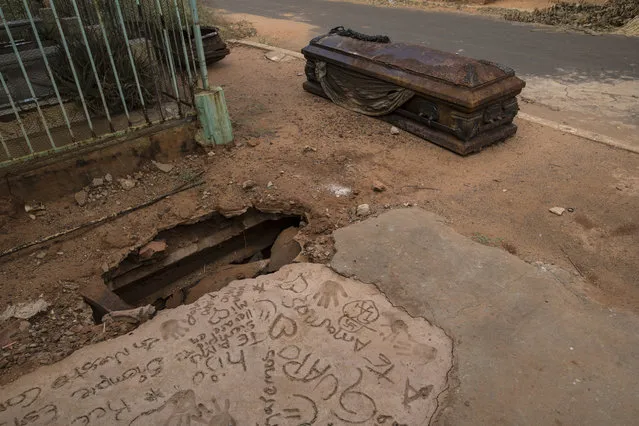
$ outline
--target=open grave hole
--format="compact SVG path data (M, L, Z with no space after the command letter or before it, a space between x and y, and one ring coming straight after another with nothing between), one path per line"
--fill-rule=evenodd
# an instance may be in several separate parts
M273 272L294 260L301 251L301 246L293 239L297 234L301 219L299 215L266 213L250 208L246 213L229 219L217 213L193 223L183 224L161 231L149 242L131 251L128 256L115 267L105 273L103 279L108 289L130 306L154 305L156 309L172 308L184 303L191 303L204 294L218 290L236 279L252 278L258 275ZM92 305L97 320L102 318L98 311L105 312L103 307Z

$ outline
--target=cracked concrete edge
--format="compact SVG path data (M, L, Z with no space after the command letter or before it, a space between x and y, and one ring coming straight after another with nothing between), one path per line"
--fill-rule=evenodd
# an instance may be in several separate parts
M579 129L539 117L534 116L523 112L519 112L516 117L530 122L548 127L586 139L615 148L620 149L639 154L639 148L613 138L597 133L582 129Z
M267 51L273 51L280 52L292 57L300 59L306 59L302 53L269 45L257 42L246 40L231 39L226 42L232 44L237 44L245 46L259 49Z
M402 312L412 319L419 319L425 321L428 325L439 328L451 342L451 364L449 368L446 372L446 386L437 395L435 399L436 403L435 409L429 418L425 426L430 426L436 423L441 413L447 406L446 400L450 397L451 393L459 386L460 382L457 373L458 362L457 361L455 337L446 328L439 325L434 315L432 321L424 316L416 315L411 314L404 306L394 303L380 286L378 282L374 280L371 281L360 278L357 275L345 273L344 271L339 271L333 266L331 260L324 265L335 273L345 278L354 280L363 284L373 286L388 303L392 307ZM442 217L443 224L445 222Z
M579 129L556 122L522 112L519 112L516 117L520 119L567 133L571 134L578 137L609 146L617 149L621 149L630 152L639 154L639 148L608 136L583 129ZM246 40L231 39L226 42L233 44L237 44L249 47L256 48L267 51L273 51L280 52L299 59L306 59L302 53L265 44Z

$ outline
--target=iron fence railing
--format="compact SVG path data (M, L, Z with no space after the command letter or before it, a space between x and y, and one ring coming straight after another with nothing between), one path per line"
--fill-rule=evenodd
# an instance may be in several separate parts
M194 94L198 80L206 87L206 64L198 60L197 47L201 45L195 0L0 0L0 160L0 168L24 159L47 154L134 128L185 116L194 110Z

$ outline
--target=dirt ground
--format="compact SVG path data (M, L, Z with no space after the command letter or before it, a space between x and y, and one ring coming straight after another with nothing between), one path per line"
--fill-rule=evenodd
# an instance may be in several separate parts
M251 205L264 210L306 212L309 222L299 236L309 260L324 263L333 255L331 231L359 219L355 212L358 204L369 203L373 215L388 209L416 205L445 217L455 230L484 244L500 247L529 262L558 265L587 281L582 293L614 309L639 311L639 156L519 120L519 131L514 138L466 159L404 132L392 136L389 124L344 110L302 90L304 62L296 59L278 64L265 58L261 50L235 46L231 55L210 69L211 82L223 86L235 130L235 144L191 154L176 162L173 170L165 174L149 164L130 178L138 183L130 191L121 190L114 175L113 182L88 191L96 196L81 208L72 196L46 201L46 213L33 219L20 210L0 226L0 251L143 202L202 175L204 184L88 231L0 259L0 313L8 304L34 300L41 296L53 305L46 312L14 325L11 333L0 334L0 383L6 383L42 364L52 363L85 345L126 331L130 328L93 324L77 289L100 280L103 269L115 265L133 249L150 240L160 230L216 210L233 211ZM547 211L555 205L572 209L560 217ZM382 192L373 192L372 185L379 181L388 188ZM245 191L241 184L250 179L258 185Z

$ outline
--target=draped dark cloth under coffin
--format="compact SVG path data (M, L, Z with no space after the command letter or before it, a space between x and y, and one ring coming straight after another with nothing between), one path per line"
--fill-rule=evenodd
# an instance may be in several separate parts
M414 96L414 92L396 85L372 78L350 70L324 62L318 61L315 68L315 75L327 96L336 104L347 109L371 116L380 116L388 114L394 111Z

